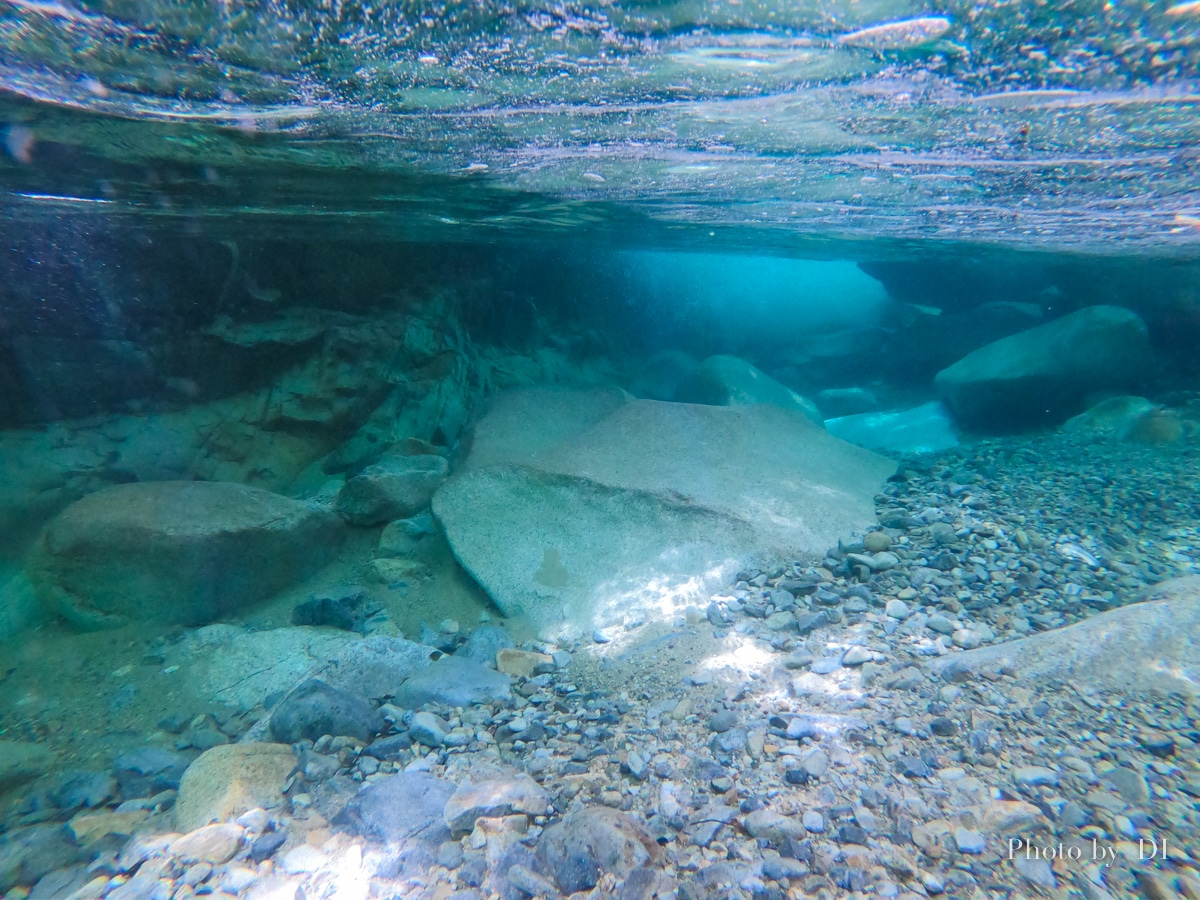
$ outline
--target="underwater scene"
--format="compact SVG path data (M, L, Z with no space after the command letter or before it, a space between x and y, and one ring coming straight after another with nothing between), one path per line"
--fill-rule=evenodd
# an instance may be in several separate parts
M7 900L711 900L1200 898L1200 1L1177 0L0 0L0 895Z

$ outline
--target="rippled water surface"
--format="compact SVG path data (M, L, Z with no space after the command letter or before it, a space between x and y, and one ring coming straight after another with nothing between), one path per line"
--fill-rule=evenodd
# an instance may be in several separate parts
M1193 2L912 2L885 0L576 3L572 2L197 2L158 0L0 0L0 119L7 129L0 178L10 215L92 206L107 212L206 218L252 213L282 228L320 214L327 222L384 235L471 239L495 231L597 229L619 239L631 231L660 243L719 242L817 250L830 239L881 242L933 239L1089 250L1191 253L1200 238L1198 175L1200 4Z

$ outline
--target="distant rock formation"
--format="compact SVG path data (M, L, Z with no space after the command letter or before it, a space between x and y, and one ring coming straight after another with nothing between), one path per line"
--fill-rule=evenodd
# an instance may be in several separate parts
M938 373L934 383L963 426L987 433L1058 424L1082 410L1086 396L1100 392L1126 390L1137 385L1147 377L1152 357L1147 329L1137 313L1117 306L1093 306L986 345Z

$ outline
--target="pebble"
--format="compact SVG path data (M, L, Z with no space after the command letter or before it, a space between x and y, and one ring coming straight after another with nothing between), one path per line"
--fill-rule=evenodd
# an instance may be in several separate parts
M823 749L817 748L802 759L801 766L804 772L810 777L815 778L819 778L826 774L830 763L828 754Z
M910 615L911 611L907 603L902 600L897 598L893 598L887 602L885 609L885 614L893 619L902 620L906 619Z
M823 657L812 662L810 669L814 674L822 675L829 674L841 668L842 668L842 658L838 657Z
M892 545L892 539L885 533L880 531L877 531L866 534L863 541L864 548L872 553L878 553L890 550Z
M843 656L841 661L844 666L854 666L861 665L873 659L874 657L871 651L865 647L856 645L849 648Z
M986 842L984 836L978 832L961 827L954 830L955 844L960 852L970 854L980 854L985 850Z
M709 719L708 726L711 731L719 734L724 733L737 726L739 722L739 718L736 712L732 710L722 710L714 715Z
M966 628L961 628L954 631L952 636L952 640L955 646L965 650L970 650L978 648L982 642L982 637L977 631Z
M1039 766L1025 766L1017 769L1014 774L1015 781L1020 785L1035 786L1047 785L1052 786L1058 783L1058 773L1051 769Z
M803 825L808 832L816 834L824 833L826 827L824 817L819 811L813 810L808 810L804 812L802 819Z

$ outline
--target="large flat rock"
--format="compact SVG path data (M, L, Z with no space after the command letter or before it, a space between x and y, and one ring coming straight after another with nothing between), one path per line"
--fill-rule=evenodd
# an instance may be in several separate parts
M1087 395L1136 387L1147 376L1152 358L1147 329L1140 317L1130 310L1113 306L1092 306L988 344L939 372L934 380L939 391L961 423L970 428L990 432L1059 424L1082 410Z
M1200 575L1166 581L1147 590L1139 602L1098 614L1074 625L1029 637L942 658L932 665L935 673L954 679L985 668L1012 667L1025 684L1035 680L1068 680L1081 690L1138 693L1151 691L1176 692L1194 696L1200 693Z
M506 615L525 617L545 638L587 634L636 611L665 614L726 582L739 569L761 560L819 554L875 521L873 497L894 467L893 462L833 437L799 411L764 404L722 407L638 400L611 403L611 394L548 388L541 406L530 389L512 400L519 408L563 409L573 416L568 428L534 420L525 457L520 452L524 421L501 396L480 424L489 464L475 467L471 461L435 495L433 506L457 557ZM581 427L578 409L593 410L607 402L611 410ZM557 432L566 436L555 444L544 435Z
M95 629L148 620L201 625L235 609L265 598L314 573L336 553L343 532L339 518L326 510L260 489L232 483L171 481L116 485L94 493L72 504L46 527L27 569L41 601L78 628Z

